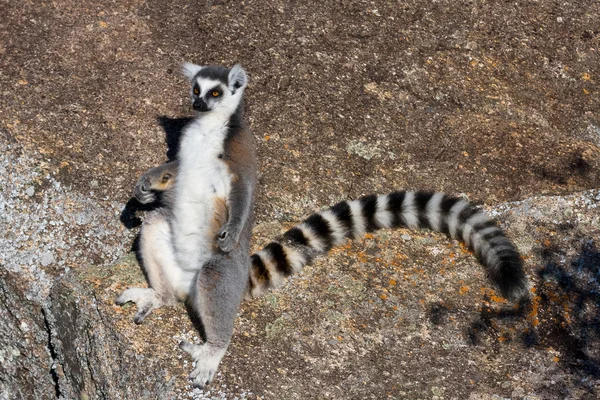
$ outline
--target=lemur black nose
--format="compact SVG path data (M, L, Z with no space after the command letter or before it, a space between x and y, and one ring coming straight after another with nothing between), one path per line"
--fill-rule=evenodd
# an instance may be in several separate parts
M146 192L150 191L150 182L146 181L144 181L141 186L141 190L144 192Z
M199 98L198 98L194 100L193 105L194 110L199 111L207 111L208 109L207 105L205 101Z

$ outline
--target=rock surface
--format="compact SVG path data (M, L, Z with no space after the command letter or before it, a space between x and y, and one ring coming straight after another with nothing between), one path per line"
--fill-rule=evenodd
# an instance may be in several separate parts
M38 2L6 0L1 5L0 40L0 399L288 398L593 399L600 397L600 86L600 3L590 0L561 4L550 0L521 3L407 0L399 3L379 1L262 2L127 0L116 3L83 1ZM335 250L275 292L241 306L233 342L210 392L193 391L186 380L191 364L176 346L180 339L199 340L182 306L159 310L140 326L132 324L133 308L116 308L112 301L121 290L144 281L131 250L140 220L124 208L138 174L176 154L178 130L189 115L186 83L177 71L183 61L230 65L240 61L251 75L246 111L259 149L261 179L254 243L258 246L313 211L339 200L402 188L436 189L463 195L481 204L500 221L523 253L532 288L532 305L521 310L505 303L491 290L473 256L439 234L401 230L379 233Z

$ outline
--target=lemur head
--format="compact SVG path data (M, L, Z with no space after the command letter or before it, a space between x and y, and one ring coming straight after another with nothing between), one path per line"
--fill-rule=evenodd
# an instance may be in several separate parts
M194 110L203 113L220 110L233 112L238 106L248 82L247 74L241 66L237 64L231 69L219 66L201 66L189 63L185 63L183 67L183 73L191 81L191 99Z

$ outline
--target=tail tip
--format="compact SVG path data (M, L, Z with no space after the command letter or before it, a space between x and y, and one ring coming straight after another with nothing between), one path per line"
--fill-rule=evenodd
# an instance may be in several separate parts
M523 278L513 283L507 287L502 289L502 293L504 297L513 303L520 303L524 301L528 301L530 297L527 280L524 276Z

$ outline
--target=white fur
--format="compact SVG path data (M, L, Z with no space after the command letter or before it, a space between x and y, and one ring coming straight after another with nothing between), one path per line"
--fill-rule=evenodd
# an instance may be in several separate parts
M197 114L196 119L184 129L179 155L179 173L175 185L175 196L173 232L178 264L181 269L188 271L198 271L204 263L211 257L213 241L209 234L211 227L211 220L214 213L215 197L229 198L231 187L231 180L227 165L217 156L222 153L229 119L240 103L243 90L238 90L233 96L226 90L221 99L209 112ZM196 78L203 95L220 82L208 79Z
M195 64L187 62L183 64L182 71L185 76L191 81L193 80L193 79L196 75L203 67Z
M325 210L319 214L327 221L332 232L333 240L333 245L336 246L344 242L345 238L346 230L339 221L337 217L329 210Z
M362 214L362 206L359 200L354 200L348 203L350 207L353 225L353 238L359 238L365 233L366 229L366 225L365 220Z
M270 283L272 288L276 288L280 286L283 282L284 278L282 274L277 270L276 262L272 258L270 252L269 252L262 249L256 253L260 256L260 257L269 273L270 278Z
M228 198L231 189L229 173L226 165L218 156L223 150L223 143L226 132L226 119L208 115L199 121L195 121L184 130L179 157L180 162L179 173L175 186L175 196L173 234L180 267L186 270L198 270L205 261L209 259L212 253L211 248L213 244L209 235L216 197Z
M403 200L402 207L402 215L403 219L408 227L415 228L419 227L419 221L417 212L415 208L415 204L414 200L415 194L414 192L406 192Z
M388 204L388 195L383 195L379 197L378 195L376 212L374 216L377 223L379 227L385 228L389 228L392 226L392 222L393 216L391 212L387 210Z
M288 260L294 271L294 272L298 272L306 265L307 261L305 256L300 252L290 247L284 246L284 249Z
M444 197L444 193L435 193L429 201L426 207L426 214L432 229L439 232L441 227L441 203Z
M193 359L195 363L194 370L190 373L189 377L197 387L203 387L210 383L216 372L219 364L226 352L227 347L218 347L205 343L201 345L197 345L187 342L182 342L179 347L189 354Z
M228 76L229 89L232 91L235 91L235 86L236 84L242 88L242 91L246 87L248 83L248 79L247 75L245 71L240 64L235 64L231 69Z
M310 227L303 223L297 226L302 232L305 238L308 239L308 244L315 249L320 252L326 251L326 245L318 237L313 231Z
M469 205L465 200L461 199L453 205L449 212L448 219L448 227L451 238L456 238L457 231L459 223L458 217L461 212Z
M481 223L488 221L490 219L482 212L478 212L470 217L466 222L463 231L463 240L466 245L470 246L472 245L471 240L471 232L475 226ZM475 248L474 246L471 247Z
M149 273L156 273L162 269L169 286L173 288L173 292L178 300L185 300L189 294L194 281L194 276L180 268L174 253L171 228L165 216L161 214L150 214L146 220L142 227L140 247L141 253L145 255L143 262L144 266Z
M482 238L489 233L502 230L496 226L492 226L479 231L473 235L473 249L479 249L483 257L485 257L489 249L489 244Z

